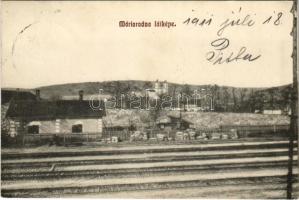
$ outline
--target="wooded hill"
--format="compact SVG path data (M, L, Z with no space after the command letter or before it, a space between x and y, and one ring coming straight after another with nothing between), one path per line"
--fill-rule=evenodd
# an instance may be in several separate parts
M233 112L254 112L255 110L274 109L286 110L289 106L289 98L291 90L291 85L287 85L269 88L242 88L213 85L192 85L172 83L168 83L169 87L169 95L174 96L182 92L183 94L192 95L195 89L209 95L209 97L213 98L216 111ZM53 85L36 88L29 90L34 93L34 90L39 89L42 98L49 99L58 99L64 96L77 96L79 91L83 90L85 95L95 95L99 93L99 89L103 89L103 93L118 97L121 94L131 94L132 92L137 93L144 94L145 90L153 87L154 82L134 80L130 80L126 81L115 81L93 82L73 83L57 85Z

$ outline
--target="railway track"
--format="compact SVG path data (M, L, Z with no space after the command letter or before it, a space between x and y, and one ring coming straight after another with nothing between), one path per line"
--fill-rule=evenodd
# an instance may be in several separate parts
M169 166L157 167L143 168L121 169L93 170L56 171L46 172L48 171L41 172L35 173L37 172L16 173L14 172L10 173L6 173L1 176L2 180L28 180L55 179L59 179L77 177L103 178L128 177L159 175L168 174L185 173L194 172L192 173L201 172L206 172L226 169L227 170L238 170L242 172L242 168L251 169L258 169L285 168L288 162L284 161L280 162L275 162L271 162L251 163L223 164L205 165L192 165L188 166L184 165L178 166ZM294 167L296 166L294 163Z
M90 151L77 152L50 152L48 157L44 152L40 153L6 154L2 160L2 171L1 175L2 181L2 196L9 197L43 197L83 195L115 193L125 191L143 191L152 190L156 191L169 190L175 192L174 188L186 189L199 188L203 191L223 185L239 188L235 190L236 194L247 187L253 187L257 185L272 188L277 186L281 192L286 180L288 155L287 142L283 141L275 142L245 142L229 144L185 145L181 146L147 147L126 148ZM294 182L298 190L297 156L294 156ZM280 194L279 198L285 198ZM254 198L252 195L247 198Z
M287 176L283 175L278 175L276 176L271 176L239 177L235 177L212 179L197 179L189 180L167 181L156 181L141 183L140 182L134 183L128 183L108 185L98 184L79 186L68 186L48 187L16 188L2 189L2 196L7 197L48 197L79 194L88 194L127 191L167 189L172 188L184 188L197 187L202 188L206 187L226 185L237 186L242 185L245 187L249 185L259 185L284 184ZM295 178L294 183L298 182L298 178Z
M120 148L116 148L107 150L71 151L45 152L23 153L9 153L1 154L1 158L4 160L11 159L38 158L68 157L87 156L112 155L133 154L156 153L179 152L202 151L207 150L205 151L210 151L219 150L217 151L240 149L240 150L251 149L256 149L279 148L288 148L288 141L277 141L255 142L240 142L236 141L236 142L220 144L214 143L216 144L208 144L200 145L202 144L182 145L176 145L154 146L136 147L132 148L128 147Z
M201 151L200 153L186 154L187 153L179 155L179 151L176 156L172 154L160 155L156 155L157 153L153 154L153 153L140 156L139 157L125 156L113 159L114 158L101 158L101 156L98 156L93 159L86 159L86 157L80 157L80 160L69 159L65 160L41 160L22 160L18 162L2 162L1 168L3 171L11 169L22 168L47 168L53 166L54 164L57 166L85 165L108 164L134 163L158 162L183 161L198 160L221 159L239 158L262 157L269 157L284 156L288 155L288 151L284 149L272 149L272 151L264 151L262 150L258 151L244 151L240 150L240 152L233 151L212 153L212 154L208 151Z

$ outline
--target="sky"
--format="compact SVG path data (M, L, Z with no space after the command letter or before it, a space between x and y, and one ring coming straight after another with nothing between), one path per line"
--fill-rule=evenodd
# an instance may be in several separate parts
M190 2L99 2L93 1L83 2L77 1L73 2L35 1L24 2L20 1L3 1L2 6L2 52L1 83L2 87L8 87L31 88L48 85L81 82L105 81L114 80L166 80L170 82L193 84L214 84L241 87L267 87L288 84L292 82L292 38L290 34L292 27L292 14L290 13L292 2L269 2L254 1L250 2ZM224 57L228 57L232 52L236 56L242 47L246 47L246 53L261 57L253 61L240 60L227 63L214 65L207 60L208 52L213 51L219 53L210 43L220 38L226 38L230 42L228 47L222 51ZM151 22L164 20L174 22L177 26L170 28L159 28L155 27L145 28L136 27L124 28L119 27L119 20L139 22L144 21ZM253 26L228 26L221 35L217 35L220 25L227 19L243 19L247 15L256 22ZM202 19L212 17L212 23L208 26L202 26L191 24L187 25L183 23L188 17ZM273 24L280 11L282 15L277 26ZM273 16L269 23L262 24L269 16Z

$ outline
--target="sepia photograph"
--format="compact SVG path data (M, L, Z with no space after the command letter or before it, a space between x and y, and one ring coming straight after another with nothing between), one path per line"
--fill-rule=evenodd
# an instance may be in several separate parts
M1 12L1 198L81 198L124 199L299 199L298 171L299 167L298 122L297 12L297 1L79 1L17 1L5 0L0 2Z

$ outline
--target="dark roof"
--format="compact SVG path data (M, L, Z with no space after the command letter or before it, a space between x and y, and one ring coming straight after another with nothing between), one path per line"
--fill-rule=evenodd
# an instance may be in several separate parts
M184 118L180 119L179 115L178 117L176 116L169 115L167 116L162 116L157 119L157 124L168 124L175 123L180 120L185 123L191 124L195 124L193 122L189 120Z
M36 96L32 93L28 91L14 90L1 89L1 104L5 104L12 100L12 99L17 100L36 100Z
M183 117L181 120L183 120L181 121L189 124L194 124L192 121ZM180 120L180 117L178 116L174 116L170 115L168 116L172 119L170 120Z
M90 105L90 101L78 100L63 100L53 101L39 100L41 101L33 100L28 100L26 101L12 101L7 112L6 117L12 118L33 119L37 120L48 119L52 119L75 118L97 118L105 116L105 109L99 110L93 110ZM101 107L104 108L103 103L101 100ZM95 103L94 103L94 106L100 105Z

